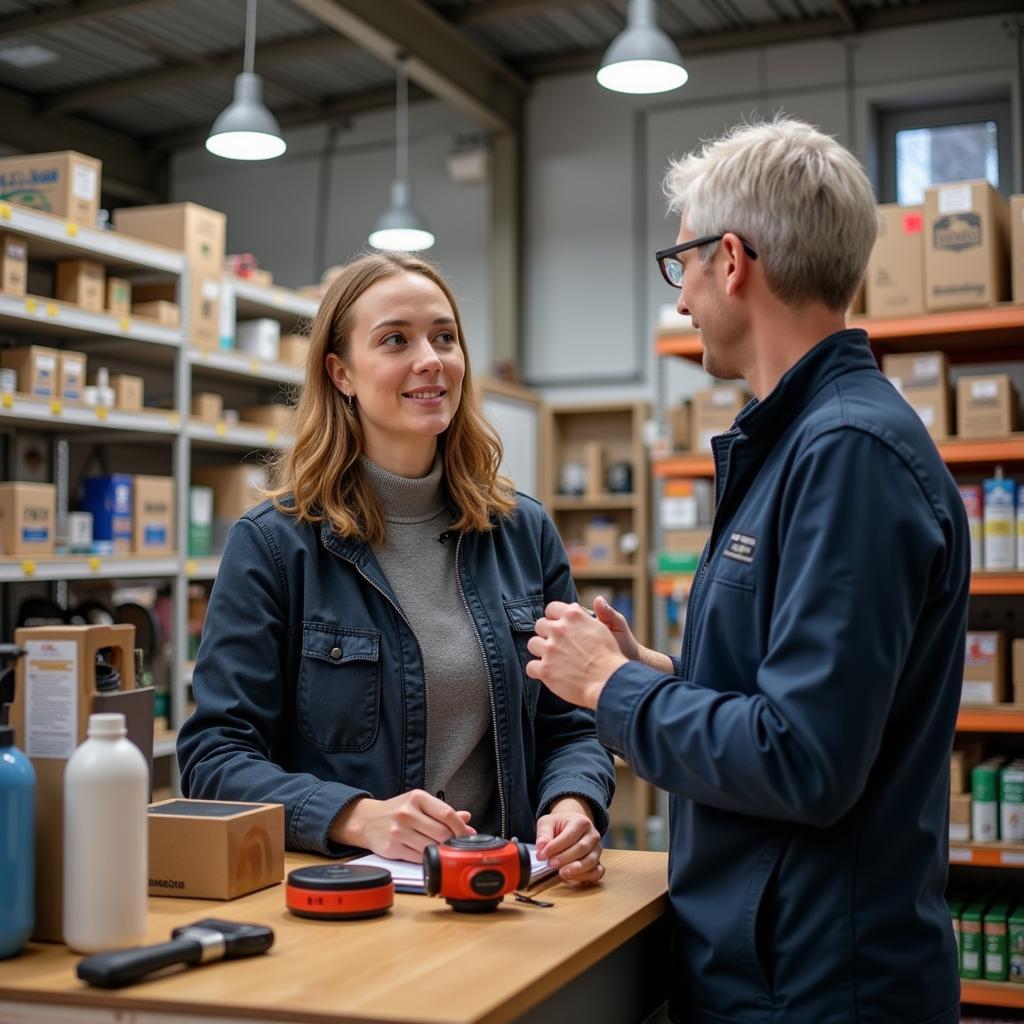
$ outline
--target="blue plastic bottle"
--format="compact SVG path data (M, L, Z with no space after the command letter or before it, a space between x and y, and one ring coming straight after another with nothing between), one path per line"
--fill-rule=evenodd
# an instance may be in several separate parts
M31 935L34 924L34 848L35 772L29 759L15 745L14 728L8 725L0 725L0 958L11 957L21 952Z

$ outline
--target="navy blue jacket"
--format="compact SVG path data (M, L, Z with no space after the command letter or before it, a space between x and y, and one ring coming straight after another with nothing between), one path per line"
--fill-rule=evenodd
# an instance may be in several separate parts
M677 1019L698 1024L952 1024L959 1019L959 986L955 944L947 907L949 762L962 682L970 549L965 512L955 484L917 416L879 372L862 331L847 330L826 338L794 366L763 402L751 401L729 432L713 440L717 487L714 527L691 590L681 659L671 676L633 662L613 674L598 703L598 736L629 761L640 776L671 792L670 880L679 939L672 1008Z
M291 848L335 855L348 851L328 839L328 829L341 810L360 795L386 799L424 785L426 718L423 664L418 642L368 544L339 537L325 524L300 524L266 502L246 514L231 530L212 595L193 679L197 709L180 730L177 748L184 795L198 798L281 802L285 807L287 844ZM565 703L525 675L526 644L547 601L576 599L568 562L557 532L539 503L520 495L514 515L486 533L466 533L455 538L459 588L474 622L489 675L503 835L533 840L537 815L559 796L578 795L589 800L602 834L615 782L611 757L597 741L593 714Z

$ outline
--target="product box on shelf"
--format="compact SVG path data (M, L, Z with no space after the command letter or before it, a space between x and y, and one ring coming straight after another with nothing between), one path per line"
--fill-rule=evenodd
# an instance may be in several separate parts
M133 477L127 474L112 474L107 476L87 477L82 482L81 507L93 515L93 540L106 542L116 554L130 554L133 538Z
M262 491L268 485L265 467L254 463L244 463L239 465L216 466L192 468L192 483L212 488L214 496L214 550L222 550L229 528L247 511L266 499Z
M193 557L205 557L213 554L213 532L214 498L212 487L193 484L190 489L188 540L188 556Z
M0 292L12 295L25 295L27 287L27 247L24 238L12 235L0 235Z
M17 373L18 389L20 393L42 398L56 398L59 379L59 353L57 349L34 345L0 349L0 367L12 369Z
M608 567L622 564L623 560L619 553L620 528L612 521L597 519L586 524L583 529L583 542L587 550L588 565L595 567Z
M662 527L667 530L692 530L711 522L713 490L711 481L704 479L686 479L674 478L665 481L662 496L659 503L659 520Z
M983 975L983 956L982 917L986 908L986 903L981 901L971 903L962 910L960 922L961 977L965 979L980 979Z
M735 419L746 403L747 396L739 385L720 385L695 393L692 397L692 436L695 451L711 452L711 438L730 429Z
M666 423L670 450L678 452L684 452L690 449L692 442L691 422L692 416L690 403L684 400L666 410Z
M122 317L130 316L132 311L132 286L130 282L124 279L115 277L108 277L106 283L106 311L112 315Z
M243 406L240 411L240 422L258 424L268 426L285 433L291 432L294 425L294 411L291 406L283 403L272 403L261 405L251 405Z
M971 794L951 792L950 799L949 842L968 842L971 838Z
M284 874L284 809L282 804L179 799L161 801L150 805L148 814L150 895L229 900L280 882Z
M58 215L78 224L95 228L100 197L101 161L74 151L0 157L0 200Z
M116 408L122 411L139 411L143 409L145 388L144 377L126 374L113 374L110 379L110 385L114 391Z
M983 482L983 554L985 570L1012 571L1018 567L1016 557L1015 521L1016 517L1015 502L1017 488L1014 481L998 475Z
M1013 703L1024 707L1024 639L1019 638L1013 640L1011 646L1012 681Z
M1002 703L1006 697L1006 637L1001 631L967 631L966 638L964 677L961 702L973 704L989 704Z
M93 312L103 312L105 293L105 269L102 264L91 260L78 259L59 261L56 265L56 296L60 301L76 305L85 310Z
M0 483L0 554L11 556L45 556L54 554L56 523L56 489L51 483Z
M1007 374L991 374L962 377L957 380L957 434L962 437L976 437L997 438L1016 430L1018 418L1019 398L1017 391Z
M958 489L964 504L969 529L971 545L971 566L973 572L984 568L983 539L983 489L981 484L961 484Z
M151 300L149 301L133 301L131 307L131 316L152 320L162 325L172 327L178 327L181 321L180 316L180 309L174 302L165 300Z
M1016 514L1016 564L1019 569L1024 570L1024 483L1019 483L1017 489Z
M865 305L868 316L892 316L924 313L924 210L922 206L901 206L897 204L883 204L878 207L879 232L868 263L865 279Z
M1014 303L1024 303L1024 195L1018 194L1010 197L1010 233L1011 255L1012 285L1012 299Z
M302 335L291 334L280 337L278 360L285 364L299 368L305 368L309 350L309 339Z
M974 766L982 761L983 755L983 746L980 741L976 740L958 745L953 751L951 757L950 786L952 793L959 794L968 792L970 787L970 774Z
M142 555L159 556L173 553L175 549L174 508L174 496L175 482L173 477L134 475L133 480L133 549L136 554Z
M192 395L191 413L192 417L208 423L215 423L221 418L223 411L223 399L220 394L211 392L199 392Z
M135 625L67 625L18 628L13 640L28 653L16 663L17 681L11 717L21 744L36 771L36 891L35 940L62 941L63 864L63 777L66 761L86 737L90 713L124 713L129 738L141 750L149 765L152 760L153 720L153 689L136 687L134 651ZM115 667L120 678L118 691L99 693L96 686L96 661L101 651L105 661Z
M238 322L235 331L235 347L240 351L266 361L277 361L279 357L279 347L281 326L278 321L270 318L261 318Z
M984 976L987 981L1006 981L1008 977L1007 920L1009 908L1005 902L998 902L991 905L983 916Z
M926 308L930 311L987 306L1006 298L1008 278L1008 212L1005 198L984 179L942 185L927 189L925 195L925 266Z
M697 529L672 529L664 531L662 537L662 549L666 551L677 551L701 554L708 540L710 532L709 528L699 528Z
M907 354L887 354L882 357L882 371L919 416L931 436L936 439L943 439L952 434L952 390L949 384L947 357L941 351Z
M58 397L70 401L82 401L86 380L87 358L86 353L67 350L61 350L59 354L58 386L57 393Z

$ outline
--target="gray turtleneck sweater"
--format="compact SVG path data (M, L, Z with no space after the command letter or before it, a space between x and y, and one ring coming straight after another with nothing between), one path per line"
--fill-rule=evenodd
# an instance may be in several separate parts
M423 657L426 686L426 711L427 727L425 789L434 794L442 793L452 808L471 811L471 824L480 832L500 834L500 816L488 676L476 631L458 588L455 559L455 542L440 543L438 538L451 522L441 488L442 465L438 458L428 476L416 479L397 476L363 457L362 466L383 505L389 537L384 545L373 545L373 551L419 643Z

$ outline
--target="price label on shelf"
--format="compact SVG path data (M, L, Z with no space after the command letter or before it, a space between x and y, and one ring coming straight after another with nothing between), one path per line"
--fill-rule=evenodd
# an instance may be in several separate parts
M96 407L96 416L97 420L102 421L106 421L108 417L108 409L105 407Z
M52 400L50 404L50 410L53 415L61 415L63 410L61 401L57 400Z
M188 576L192 576L196 574L198 570L198 563L194 560L190 560L185 563L185 574Z
M272 429L267 432L267 437L268 443L272 445L276 443L278 440L279 435L277 429Z
M0 398L0 404L5 409L12 409L14 404L14 396L9 393L4 393Z
M175 427L180 425L180 414L176 412L171 412L167 417L170 424Z
M25 302L25 306L26 312L31 314L36 312L37 308L37 303L35 299L31 298L26 298Z
M262 370L262 365L260 359L252 359L249 364L250 372L255 373L260 373Z
M66 225L66 232L69 237L76 237L78 233L78 225L69 221Z
M30 560L23 560L21 564L22 572L26 577L34 576L36 569L35 562Z
M11 209L9 205L3 202L0 206L0 219L7 220L11 219Z
M59 312L59 308L56 303L47 303L46 308L46 314L51 317L56 317Z
M215 429L218 436L226 436L228 428L226 423L222 422L217 422Z
M119 324L120 328L123 332L128 332L131 328L131 320L127 317L122 317Z
M971 863L973 860L973 850L969 847L960 847L950 846L949 851L949 859L951 863Z
M1000 863L1005 866L1014 867L1019 867L1024 866L1024 851L1018 851L1004 850L1000 852Z
M98 572L101 567L101 560L97 557L90 557L87 563L89 570L93 572Z

